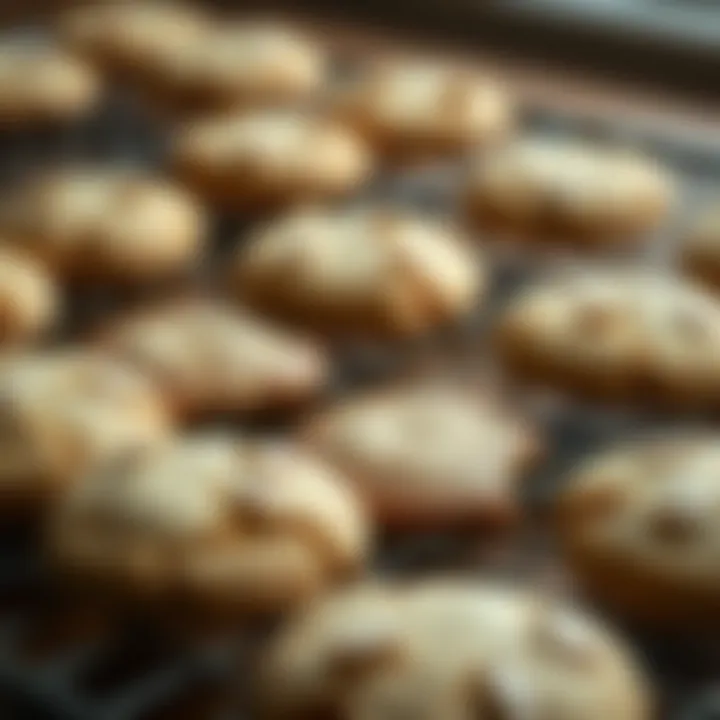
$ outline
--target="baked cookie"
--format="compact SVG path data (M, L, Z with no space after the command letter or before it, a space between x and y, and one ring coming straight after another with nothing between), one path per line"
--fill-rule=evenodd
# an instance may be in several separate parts
M486 272L483 263L452 229L438 222L395 209L361 209L332 211L311 209L298 211L266 226L239 249L234 266L234 283L241 297L260 309L323 331L338 333L401 336L421 333L469 311L484 289Z
M704 210L687 231L680 247L680 261L687 275L714 290L720 290L720 204L715 203Z
M142 83L153 82L158 66L163 63L166 56L171 56L201 40L208 31L208 20L196 10L180 3L156 1L131 2L117 0L89 4L70 10L61 17L59 24L59 34L72 49L95 62L106 72Z
M593 596L632 620L672 632L717 629L720 616L720 524L717 517L720 506L720 444L717 436L655 437L607 451L585 462L571 478L558 503L558 525L564 548L574 573Z
M323 718L378 720L458 720L528 718L560 720L650 720L650 703L645 683L626 647L606 629L574 609L532 594L489 583L459 583L434 581L413 585L371 584L338 593L311 606L285 629L272 645L262 667L259 694L260 717L267 720Z
M508 133L513 121L512 104L506 91L494 81L480 73L442 64L415 60L406 60L376 65L341 94L338 103L340 114L383 154L395 157L407 158L455 154L479 145L494 142Z
M702 290L675 278L640 271L615 269L609 270L580 271L530 289L514 300L499 321L497 329L498 349L508 368L518 376L592 399L637 402L681 409L717 409L720 403L720 303Z
M145 283L182 275L196 263L203 245L205 226L204 215L198 204L183 190L162 179L147 175L140 171L101 167L78 167L58 170L29 180L10 193L0 215L0 226L10 241L45 261L60 274L68 278L125 283Z
M43 126L75 119L86 114L99 100L101 87L94 70L83 61L55 47L35 44L37 43L0 42L0 130Z
M127 593L137 600L171 602L175 606L188 605L231 613L272 613L289 609L334 584L350 577L362 567L368 548L368 528L359 502L336 473L299 449L279 441L250 440L217 434L204 434L177 439L160 446L128 454L100 466L69 494L52 519L48 545L59 568L91 582Z
M522 473L539 454L539 444L530 428L491 398L468 394L467 389L433 381L424 381L374 393L344 402L310 422L302 436L354 481L377 517L389 525L415 525L456 524L464 521L484 527L501 528L515 520L521 512L516 486Z
M315 115L293 110L263 110L219 116L193 123L178 132L172 154L177 176L201 196L229 210L250 211L264 211L287 205L316 200L325 200L348 194L361 186L371 173L371 159L365 146L353 133L330 121Z
M146 379L131 369L92 353L77 351L55 351L47 353L4 356L0 362L0 506L4 513L12 513L21 508L31 510L43 504L71 485L95 463L129 448L154 443L164 439L171 433L167 415L158 395Z
M170 108L182 111L208 111L292 102L308 97L320 88L326 73L326 58L320 48L298 32L277 23L244 22L217 26L196 41L176 46L173 52L166 52L158 61L154 72L156 99L164 100Z
M261 411L288 407L308 400L320 392L329 376L328 363L318 347L294 335L276 328L248 314L218 303L195 300L140 311L111 325L101 338L101 345L152 376L164 391L168 404L182 416L197 416L225 412Z
M588 144L534 138L510 144L478 159L470 172L464 192L464 199L470 221L481 228L528 240L584 244L624 242L642 235L656 226L666 215L673 198L672 184L668 173L651 159L620 148L598 147Z
M34 339L50 328L58 317L61 303L60 294L53 279L42 266L34 260L11 248L0 245L0 345L7 345Z

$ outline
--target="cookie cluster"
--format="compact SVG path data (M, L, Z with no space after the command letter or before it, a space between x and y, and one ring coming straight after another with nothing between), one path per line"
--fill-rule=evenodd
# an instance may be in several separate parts
M36 527L59 582L129 604L138 612L179 608L185 618L219 617L239 629L263 615L288 620L263 649L255 685L258 717L293 720L650 720L653 694L620 632L527 581L511 588L490 577L401 579L374 571L390 536L406 541L461 532L473 548L512 544L539 525L527 498L535 469L555 476L553 429L536 410L537 387L550 394L564 415L613 408L634 416L652 408L681 417L720 409L720 405L720 214L712 209L678 236L676 262L660 268L642 254L660 248L676 205L673 172L646 154L613 145L546 137L524 128L513 91L483 69L439 59L392 55L370 63L355 59L349 79L333 72L341 55L326 37L274 20L226 18L170 2L85 3L59 17L51 45L0 43L0 135L42 127L81 129L117 92L144 111L167 141L158 164L78 158L11 179L0 201L0 514ZM710 431L701 439L669 433L601 451L572 472L548 515L559 545L556 561L610 616L689 636L715 625L720 603L720 452ZM427 208L395 199L394 189L437 171L447 181ZM525 286L498 305L495 292L508 245L517 247ZM377 355L395 360L363 384L352 381L348 359ZM573 258L573 267L552 268L559 247ZM549 260L550 276L536 277L537 253ZM478 551L468 574L485 571Z

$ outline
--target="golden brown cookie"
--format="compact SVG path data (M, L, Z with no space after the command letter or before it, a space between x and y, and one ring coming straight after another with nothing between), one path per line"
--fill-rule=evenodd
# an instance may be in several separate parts
M0 130L42 126L72 120L87 114L96 104L101 94L101 85L93 69L83 61L56 47L37 44L5 41L0 43Z
M131 369L96 354L79 351L54 351L46 353L8 355L0 360L0 507L4 513L11 514L20 509L32 509L45 503L77 481L95 463L133 447L148 445L164 440L170 433L168 418L159 396L146 379Z
M159 58L154 69L154 101L164 102L171 110L194 112L254 107L299 101L315 93L323 83L326 73L326 57L319 47L297 31L278 23L245 21L241 23L219 24L196 40L176 47Z
M512 373L520 378L596 400L627 402L683 409L717 409L720 404L720 303L709 294L677 278L634 270L580 270L528 289L512 302L498 321L496 339L501 358Z
M293 213L262 228L246 245L241 245L235 262L234 283L241 297L262 310L316 329L333 333L400 336L418 334L468 313L484 289L486 272L483 263L453 230L442 223L398 210L373 208L333 211L310 209Z
M508 133L513 122L513 107L508 95L498 83L479 72L427 61L406 60L376 64L341 94L338 103L340 114L383 154L404 159L458 153L477 146L495 142Z
M28 341L40 336L52 326L60 314L61 298L54 280L45 269L33 259L12 248L0 245L0 344L5 345Z
M649 158L620 148L594 146L586 143L530 138L510 144L479 158L472 168L464 190L464 200L470 221L481 229L532 241L586 245L624 242L639 237L656 226L665 217L673 199L672 181L665 170Z
M234 614L278 612L288 610L361 569L368 549L368 528L360 505L341 477L304 452L281 441L246 439L220 434L203 434L180 438L160 446L129 454L99 467L74 489L53 516L47 543L59 569L138 600L166 602L169 613L182 604Z
M703 210L698 217L685 232L680 248L680 261L687 275L714 290L720 289L720 206L715 202Z
M720 616L720 524L717 517L720 506L720 444L716 435L661 436L608 450L584 462L571 477L558 502L558 525L564 549L574 573L592 596L633 621L673 633L717 630Z
M352 479L377 517L388 525L428 526L467 523L486 529L502 528L516 520L521 511L517 484L522 474L539 454L539 443L529 426L490 396L477 396L463 387L431 380L425 380L346 400L313 420L303 429L302 437Z
M179 131L172 152L172 158L177 176L202 197L231 211L260 212L314 200L327 200L348 194L356 190L370 177L372 162L365 145L350 131L331 121L318 116L295 110L265 110L224 115L196 122Z
M157 1L129 2L118 0L107 2L89 4L70 10L60 18L59 34L71 48L98 64L101 68L111 74L143 83L152 83L158 66L166 56L176 53L202 39L208 29L207 19L197 10L181 3Z
M571 607L525 592L494 584L437 580L413 585L371 584L357 587L315 603L288 626L272 644L262 669L258 703L262 720L302 720L330 717L340 720L454 720L539 718L550 720L649 720L651 713L648 690L629 651L608 629Z
M163 390L169 405L183 417L193 417L224 412L236 413L288 408L309 400L320 392L328 379L329 369L325 356L317 346L293 334L281 330L246 312L210 301L190 300L137 312L110 325L102 335L101 345L152 376Z
M192 268L198 259L204 243L205 221L203 210L185 191L164 180L136 170L101 167L76 167L62 169L29 179L9 194L0 214L0 226L10 240L29 253L41 258L60 274L72 279L129 283L145 283L182 275Z

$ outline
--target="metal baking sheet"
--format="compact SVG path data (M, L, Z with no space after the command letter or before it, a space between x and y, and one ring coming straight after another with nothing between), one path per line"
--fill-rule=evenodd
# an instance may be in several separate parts
M191 643L166 636L142 618L99 619L97 627L84 627L94 612L53 587L44 570L34 535L21 528L5 528L0 535L0 717L14 720L37 718L56 720L250 720L243 686L266 628L254 628L234 636ZM552 539L545 530L545 511L565 473L578 457L615 440L669 425L704 424L703 417L680 420L635 412L581 405L534 393L522 394L518 400L540 423L549 448L547 461L524 486L530 520L524 532L507 542L491 543L467 533L416 534L382 538L375 562L376 572L389 575L455 572L519 576L553 594L575 592L552 552ZM430 361L470 376L481 371L485 356L485 334L499 308L520 286L572 259L541 251L515 253L491 242L486 246L495 268L491 297L463 326L418 343L394 348L361 347L338 350L342 389L359 388ZM670 133L619 118L601 119L572 115L562 107L527 107L528 132L634 144L665 160L683 182L682 204L676 218L641 252L621 261L671 264L677 230L696 208L720 190L720 145L714 138ZM119 95L79 128L40 134L17 133L0 139L0 179L6 182L51 163L77 159L137 163L162 168L164 151L163 128L127 95ZM633 634L634 641L653 673L667 720L703 720L720 716L720 699L714 685L720 669L720 648L673 646ZM454 211L453 198L463 169L459 163L438 163L425 168L385 173L360 199L382 198L443 215ZM215 241L217 263L238 235L252 228L242 219L218 218Z

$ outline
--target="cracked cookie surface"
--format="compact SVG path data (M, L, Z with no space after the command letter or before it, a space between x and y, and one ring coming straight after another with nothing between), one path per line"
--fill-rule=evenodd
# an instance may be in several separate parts
M379 519L389 525L430 526L465 522L485 528L504 528L520 516L518 481L540 453L539 441L529 426L498 401L446 383L423 381L349 398L311 420L300 432L303 437L351 478Z
M294 213L269 224L251 237L248 245L241 246L236 257L233 276L239 296L258 308L292 321L329 332L399 336L420 334L468 313L485 290L486 272L483 261L458 233L441 223L403 211L388 209L360 209L335 211L311 210Z
M236 614L253 613L270 614L288 610L361 569L367 554L369 534L362 507L341 476L310 455L282 441L241 438L227 434L205 432L179 438L153 448L119 457L97 468L68 495L51 520L50 548L58 568L100 585L129 593L135 600L188 602L191 606Z
M508 145L479 158L470 171L464 191L464 202L470 221L480 229L539 242L585 245L612 245L644 236L664 219L675 197L670 173L650 158L623 149L540 139L525 139Z
M720 604L720 534L716 517L720 510L720 455L717 438L709 434L693 436L689 433L681 436L660 436L607 450L588 459L569 477L567 487L558 499L558 529L572 569L593 596L619 613L641 623L649 623L661 630L680 631L717 627Z
M516 377L589 399L689 410L715 409L720 403L720 368L716 360L720 351L720 304L712 295L678 278L634 270L609 269L605 270L579 270L529 288L514 299L500 316L496 328L497 347L506 366Z
M180 416L195 417L217 413L239 413L290 407L311 399L322 391L329 377L329 362L319 347L302 337L276 327L247 312L217 301L187 300L142 310L111 323L98 338L98 346L135 365L154 378L169 404Z
M415 585L365 585L318 602L287 628L268 653L259 692L263 718L324 718L378 720L455 720L541 718L545 720L647 720L650 716L645 686L626 650L606 629L574 610L527 593L495 585L433 581Z

